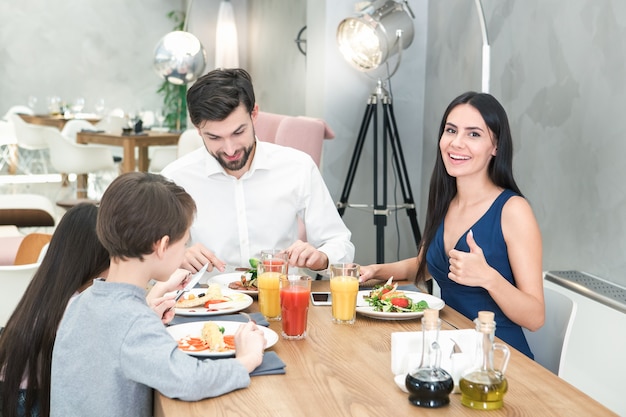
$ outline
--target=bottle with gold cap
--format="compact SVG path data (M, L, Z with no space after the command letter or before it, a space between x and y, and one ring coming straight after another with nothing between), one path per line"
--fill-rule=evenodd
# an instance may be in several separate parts
M426 309L422 318L422 325L423 345L421 362L418 368L408 373L405 382L406 387L410 394L409 401L416 406L432 408L440 407L450 404L449 396L454 386L453 380L450 374L440 367L441 355L441 350L438 341L439 332L441 327L441 321L439 318L439 311L432 309Z
M496 324L494 320L494 312L480 311L474 322L476 326L477 342L475 364L463 374L459 382L459 387L462 394L461 403L468 407L481 410L492 410L501 408L504 404L504 396L508 389L508 384L504 374L509 360L510 352L506 345L494 342ZM502 359L499 368L494 367L494 351L502 351Z

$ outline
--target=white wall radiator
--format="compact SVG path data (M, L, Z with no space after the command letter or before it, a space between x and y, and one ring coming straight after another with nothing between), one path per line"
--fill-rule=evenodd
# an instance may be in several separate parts
M626 397L623 386L626 375L626 288L620 286L584 272L576 271L548 271L545 275L544 285L565 294L577 303L577 312L571 329L569 341L559 373L562 378L621 416L626 416Z

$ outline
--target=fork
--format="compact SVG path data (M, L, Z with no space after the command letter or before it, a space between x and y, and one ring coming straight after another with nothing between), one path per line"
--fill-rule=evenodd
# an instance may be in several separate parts
M250 321L256 324L255 320L253 320L249 314L245 312L241 311L238 313L242 315L245 317Z

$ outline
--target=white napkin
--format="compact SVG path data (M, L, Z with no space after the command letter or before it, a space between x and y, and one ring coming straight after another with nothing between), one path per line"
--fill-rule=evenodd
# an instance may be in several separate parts
M451 374L455 385L454 392L459 392L458 383L463 372L473 365L474 356L476 348L476 332L472 328L462 330L444 330L439 332L439 344L441 348L441 367ZM403 382L406 374L420 365L422 350L422 331L417 332L391 332L391 370L394 375L394 379L400 388L407 392ZM458 344L462 351L461 353L453 354L453 340Z

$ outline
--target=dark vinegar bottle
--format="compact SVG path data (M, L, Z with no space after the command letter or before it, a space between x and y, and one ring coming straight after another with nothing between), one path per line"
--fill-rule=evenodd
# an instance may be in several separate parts
M441 325L441 321L438 317L438 310L426 309L422 318L422 341L423 345L421 362L419 367L413 371L408 373L405 382L406 387L409 392L409 401L414 405L422 407L435 408L444 406L450 404L449 395L453 389L454 385L451 375L446 371L440 367L441 351L438 341L439 332Z

